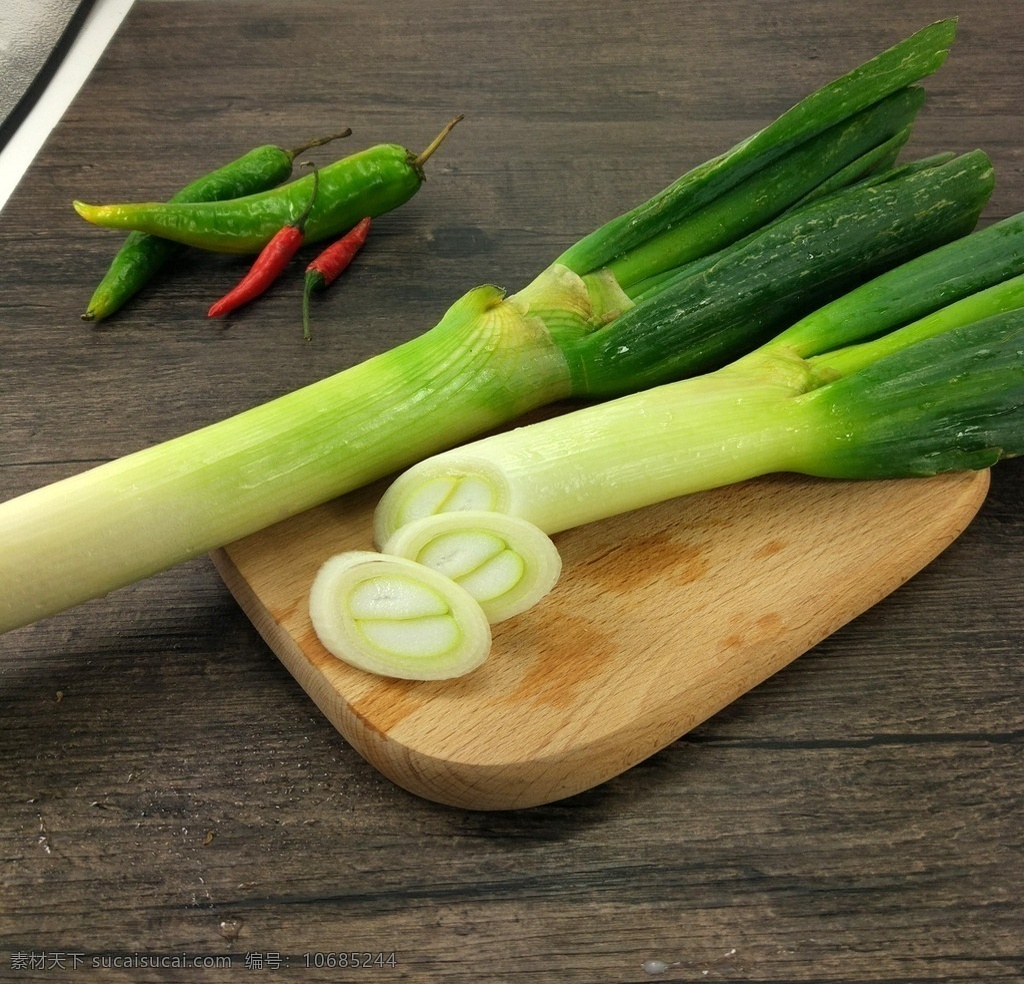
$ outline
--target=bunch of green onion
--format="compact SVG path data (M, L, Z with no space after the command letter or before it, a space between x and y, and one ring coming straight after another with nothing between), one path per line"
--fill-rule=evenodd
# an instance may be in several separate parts
M954 21L933 24L807 97L776 121L578 242L515 295L482 285L455 302L433 329L397 348L265 405L0 504L0 632L22 626L214 549L513 420L530 409L569 398L613 397L719 368L750 351L795 321L869 278L971 232L992 190L992 168L982 152L895 164L924 98L917 82L941 66L955 33Z

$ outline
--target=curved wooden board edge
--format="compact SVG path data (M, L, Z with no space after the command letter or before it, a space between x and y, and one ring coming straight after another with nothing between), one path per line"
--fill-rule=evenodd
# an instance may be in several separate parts
M213 553L215 567L260 634L333 725L376 769L417 796L476 811L518 809L562 799L607 781L665 747L885 597L937 557L967 527L986 497L990 474L986 471L919 479L847 482L773 476L679 499L556 535L563 562L562 580L539 606L494 628L493 654L484 666L458 681L392 681L355 670L324 651L309 623L305 599L318 566L336 551L372 548L372 512L384 485L374 485L302 514Z

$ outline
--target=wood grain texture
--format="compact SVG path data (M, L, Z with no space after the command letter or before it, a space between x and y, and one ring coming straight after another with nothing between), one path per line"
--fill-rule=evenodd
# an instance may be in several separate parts
M459 680L424 682L389 680L359 671L331 656L316 637L308 613L309 588L320 565L337 552L373 549L373 511L381 493L378 485L303 514L215 553L216 566L265 639L334 725L366 759L406 789L439 802L474 809L513 809L549 803L601 784L670 744L883 598L929 563L965 529L984 500L990 477L987 472L944 476L928 482L824 482L790 476L766 479L662 504L564 532L554 538L564 563L561 582L536 608L494 628L492 654L484 666Z
M1024 462L995 467L987 500L963 536L912 580L787 667L648 759L597 788L555 803L513 812L458 810L411 795L377 772L341 737L264 643L206 557L0 640L0 980L64 980L56 969L12 971L14 951L219 955L233 967L65 973L68 981L338 981L339 971L304 966L303 953L396 950L398 968L348 976L423 982L761 981L776 984L1017 984L1024 979L1022 837ZM420 332L469 286L491 280L514 289L579 235L760 126L816 85L935 18L960 13L960 36L950 60L926 86L930 95L908 153L985 148L999 174L983 223L1024 209L1024 48L1017 5L979 0L956 10L932 0L670 2L413 0L141 0L0 217L0 493L5 497L257 404ZM467 113L416 199L380 223L350 276L317 301L314 343L301 341L299 280L286 281L228 325L210 326L205 308L240 276L245 261L188 254L119 317L96 329L78 317L119 238L81 223L70 200L160 196L259 142L293 143L350 124L360 145L386 140L417 146L455 112ZM279 953L290 962L278 972L246 970L245 954ZM642 969L653 958L671 965L658 977Z

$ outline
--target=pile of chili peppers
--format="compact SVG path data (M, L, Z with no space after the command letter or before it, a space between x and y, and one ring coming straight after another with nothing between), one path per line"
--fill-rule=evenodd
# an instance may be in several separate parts
M176 252L190 245L221 252L258 253L250 269L237 285L207 310L210 318L224 317L263 294L284 272L304 243L316 240L335 240L306 266L302 308L304 338L310 339L310 296L331 285L350 264L366 242L373 217L400 206L416 193L423 180L423 166L462 116L450 121L425 150L417 155L393 143L375 146L319 169L307 161L313 176L282 184L291 174L296 155L352 133L348 129L287 151L272 145L256 148L236 160L192 182L165 203L92 206L75 202L77 212L96 225L131 230L88 304L82 319L95 322L111 315L144 286Z

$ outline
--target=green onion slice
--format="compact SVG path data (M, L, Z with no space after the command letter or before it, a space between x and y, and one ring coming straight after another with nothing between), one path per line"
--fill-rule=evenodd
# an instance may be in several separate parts
M553 589L561 573L561 559L555 544L538 526L518 517L493 511L459 510L424 517L401 526L382 547L382 552L407 558L430 567L455 581L476 599L493 625L532 607Z
M332 655L362 670L395 678L415 680L446 679L465 675L483 663L491 649L490 625L481 607L463 586L432 569L402 557L387 556L369 551L353 551L331 557L318 571L310 592L309 607L312 624L321 643Z

